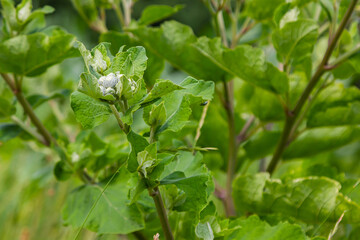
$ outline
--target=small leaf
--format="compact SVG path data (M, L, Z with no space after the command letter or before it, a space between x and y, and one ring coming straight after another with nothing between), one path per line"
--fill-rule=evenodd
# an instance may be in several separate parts
M166 118L166 111L163 103L156 105L154 104L150 112L149 113L149 119L147 123L148 125L153 126L160 126L165 122Z
M131 131L127 134L127 138L129 142L131 145L131 151L128 158L128 165L127 167L130 172L136 172L139 166L137 159L137 157L138 153L144 151L145 149L149 144L145 138L137 134L132 131Z
M65 181L69 179L73 174L73 170L69 167L65 161L61 160L56 163L54 169L54 174L57 180L60 181Z
M183 5L177 5L173 7L166 5L151 5L149 6L143 10L141 17L138 21L140 25L149 25L157 22L167 18L171 16L176 13L184 7Z
M138 166L137 170L146 178L148 178L148 173L149 175L152 171L154 167L155 168L158 162L157 159L157 147L156 143L152 143L154 144L149 145L142 151L137 154L137 161L139 166Z
M0 124L0 140L1 142L5 142L10 140L16 137L22 133L23 131L18 125L9 123L2 123L4 124Z
M111 114L111 110L107 104L96 100L80 92L75 91L75 92L71 94L71 106L75 114L76 120L81 123L84 128L88 129L93 128L103 123L108 120L108 119Z
M40 106L44 103L51 100L58 98L64 99L64 98L69 96L69 90L65 89L59 92L56 92L50 95L51 96L47 96L40 94L34 94L27 97L27 99L30 104L34 109Z
M143 75L145 70L147 66L147 59L145 48L143 47L137 46L139 47L132 47L127 50L128 51L123 52L121 51L118 53L116 55L111 66L111 70L106 71L108 72L111 71L111 72L115 72L120 71L120 73L125 75L127 78L131 78L137 81L143 78Z
M7 99L0 97L0 119L2 118L9 117L14 114L15 114L16 110L15 106L8 101Z

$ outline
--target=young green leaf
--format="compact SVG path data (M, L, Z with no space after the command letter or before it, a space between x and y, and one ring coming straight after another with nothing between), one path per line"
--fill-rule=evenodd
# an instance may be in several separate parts
M318 27L316 23L312 20L301 19L296 21L286 23L282 28L278 29L273 32L272 37L273 43L279 57L279 60L285 64L292 63L289 61L295 62L299 62L305 57L312 54L313 48L317 40L318 34Z
M136 40L136 39L129 36L129 34L111 31L105 33L100 36L100 42L111 42L110 50L114 56L124 44L125 46L124 50L127 50L128 47L132 47L139 46L143 45L141 41ZM144 80L148 88L152 88L156 81L160 76L164 68L165 64L164 59L158 56L151 51L147 49L146 54L148 58L147 64L147 68L144 73Z
M71 94L71 107L74 111L76 120L81 123L84 128L93 128L103 123L108 120L109 116L111 115L111 111L108 104L98 101L80 92L75 91L75 92Z

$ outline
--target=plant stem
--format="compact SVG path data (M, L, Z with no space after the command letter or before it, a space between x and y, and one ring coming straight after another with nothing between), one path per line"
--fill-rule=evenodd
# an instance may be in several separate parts
M51 135L39 119L35 114L30 104L25 97L22 92L20 88L17 88L14 79L9 76L9 75L5 73L1 73L1 75L5 81L9 86L13 92L19 102L23 108L24 111L31 121L35 126L40 134L41 134L44 140L42 141L41 141L44 145L49 146L53 143L57 145L56 141Z
M132 4L132 0L122 0L122 2L124 10L124 26L128 27L131 21L131 12Z
M330 35L329 43L326 51L322 60L307 86L298 101L294 109L286 112L286 119L284 129L280 141L268 167L266 171L272 174L281 158L283 152L288 144L289 137L292 130L294 124L297 118L308 98L314 88L320 79L323 74L327 71L326 67L337 42L346 26L350 18L358 0L352 0L347 11L338 28L334 35Z
M152 189L147 190L149 191L149 195L152 197L156 207L157 213L159 217L162 228L164 232L165 238L167 240L172 240L174 239L172 234L169 222L167 217L166 210L164 206L162 198L158 187L156 187Z
M46 142L42 135L41 135L29 126L28 126L18 118L15 116L11 116L11 118L13 121L14 122L24 130L31 135L40 142L45 145L46 145Z
M117 4L113 4L112 7L114 10L120 22L122 27L124 27L125 24L123 15L122 11L118 5Z
M122 121L121 118L121 117L115 106L116 105L110 104L109 105L117 121L119 126L125 134L128 134L129 130Z
M226 193L226 197L225 201L226 203L225 208L227 216L235 216L235 210L233 201L231 193L232 193L232 182L234 177L235 171L236 160L237 154L235 124L235 119L233 105L233 98L231 93L232 89L230 84L227 84L224 80L224 90L226 106L225 107L228 119L228 132L229 136L228 159L227 170Z

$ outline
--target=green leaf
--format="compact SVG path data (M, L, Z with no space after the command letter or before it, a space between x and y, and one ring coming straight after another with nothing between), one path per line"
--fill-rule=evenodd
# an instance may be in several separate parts
M148 176L156 166L158 162L157 159L157 147L156 143L152 143L154 144L149 145L142 151L137 154L137 160L139 167L138 165L137 171L141 173L146 178L148 178Z
M209 59L201 54L192 44L196 42L197 39L191 28L187 26L174 21L167 21L158 28L139 27L137 28L129 29L135 36L142 40L146 48L170 62L175 67L183 70L192 76L199 79L218 81L224 80L227 74Z
M59 98L62 99L69 96L69 90L65 89L59 92L56 92L48 96L47 96L40 94L34 94L27 97L27 99L30 104L34 109L38 107L44 103L51 100Z
M149 117L148 121L146 121L148 125L153 126L159 126L161 125L165 122L166 118L166 111L163 102L162 103L158 105L154 105L149 113Z
M127 167L130 172L136 172L139 166L137 159L137 157L138 153L139 153L145 150L145 149L149 144L147 140L143 137L139 135L132 131L130 131L127 135L127 139L131 145L131 151L128 158L128 167Z
M73 171L65 161L61 160L56 163L54 169L54 174L57 180L60 181L65 181L69 179L73 174L74 173Z
M112 31L108 31L110 32L105 33L100 36L100 41L105 42L110 42L111 44L110 49L114 56L124 44L125 46L125 50L129 47L139 46L143 45L141 42L136 40L125 33L116 32ZM154 85L156 80L159 78L165 66L164 59L159 57L149 50L147 48L146 53L148 58L147 65L147 69L146 69L143 77L148 88L150 88Z
M305 233L299 225L291 224L287 222L281 222L275 225L271 226L266 221L261 221L259 217L255 215L253 215L245 219L237 219L229 223L229 228L235 228L235 230L224 238L226 240L235 240L239 239L254 240L285 240L307 240L308 238Z
M272 38L274 46L277 51L278 56L281 62L288 65L291 61L295 62L299 62L305 57L311 55L314 46L317 40L318 34L318 25L312 20L308 20L303 19L292 22L287 22L282 28L278 29L273 32Z
M85 224L86 228L99 234L127 234L144 228L144 221L141 212L135 204L129 205L129 201L127 198L127 194L130 188L126 185L129 178L129 173L122 169L119 174L119 178L116 183L111 185L102 193L104 185L84 185L74 190L68 197L63 210L64 225L71 225L75 227L80 227L91 209L97 198L101 195L99 200L90 214Z
M157 134L162 132L166 130L176 132L180 131L188 122L190 116L192 112L191 107L192 104L199 103L206 101L211 100L214 92L214 83L212 82L199 80L189 77L179 84L183 89L174 92L163 97L165 106L166 112L169 117L163 125L158 129Z
M128 51L122 52L122 51L116 54L116 55L111 66L111 70L107 70L113 72L121 71L119 72L123 74L128 78L132 78L136 81L143 78L143 75L145 70L147 66L147 59L146 52L144 47L139 46L137 47L132 47L127 50Z
M80 92L75 91L75 92L71 94L71 107L74 111L76 120L81 123L82 126L87 129L93 128L103 123L108 120L109 116L111 115L111 111L108 104L98 101Z
M226 49L221 46L221 41L219 38L211 39L205 37L201 37L194 45L198 50L200 52L215 64L229 74L237 77L251 84L276 93L285 93L288 89L288 80L286 74L281 72L271 64L266 61L263 50L246 45L239 46L234 49Z
M161 97L176 90L180 90L185 88L183 87L178 85L169 80L166 80L158 79L155 84L151 90L147 95L142 102L142 104L145 104Z
M285 0L274 0L270 1L266 0L247 0L245 4L245 10L244 10L246 15L256 20L261 21L269 19L271 19L277 7L281 4L285 2Z
M273 94L264 90L259 88L255 88L253 96L251 98L249 105L251 110L257 118L258 118L263 121L280 121L284 119L285 117L284 111L282 106L278 98Z
M67 58L76 56L76 51L73 45L75 41L75 37L72 35L67 33L60 28L53 28L48 30L45 32L41 32L28 35L21 35L7 40L0 43L0 72L9 72L29 76L35 76L45 72L47 68L62 61Z
M251 138L244 144L243 148L244 148L246 152L246 156L254 160L263 158L273 153L276 146L280 138L281 134L281 132L275 131L260 131L262 132L258 133Z
M341 147L359 139L360 137L360 128L357 126L345 126L343 127L329 127L315 128L308 130L303 133L294 141L290 144L283 154L283 158L288 159L306 157L314 155L323 152L332 150Z
M179 202L172 203L174 207L173 209L177 211L194 211L199 212L206 206L208 202L208 198L212 191L213 185L210 174L207 169L203 163L202 159L202 155L198 152L194 157L191 152L181 152L177 159L166 165L164 170L161 176L160 184L164 185L169 184L173 184L177 186L177 188L184 192L185 196L184 195L185 199L181 198ZM181 192L177 194L178 196Z
M177 5L173 7L166 5L150 5L144 9L140 18L138 21L140 25L149 25L157 22L167 18L178 12L180 10L184 8L184 6L182 5Z
M346 211L342 222L347 223L360 223L360 207L354 202L340 193L341 185L337 182L331 179L324 177L313 177L294 179L284 183L277 179L270 179L268 172L259 174L242 176L237 177L233 183L233 195L236 208L241 211L251 212L259 214L270 214L274 213L279 214L285 217L293 217L310 224L319 223L326 221L335 222L339 219L341 214Z
M98 14L96 6L95 0L71 0L75 8L83 19L90 23L96 21L98 17Z
M18 125L9 123L2 123L4 124L0 124L0 140L1 142L5 142L10 140L16 137L22 133L23 131Z
M307 127L314 128L312 127L330 126L351 125L355 125L360 123L360 90L355 87L346 88L341 84L336 84L330 87L329 87L322 91L316 99L309 112L307 123Z
M3 118L9 117L14 114L15 114L16 110L15 106L8 101L7 99L0 97L0 119Z

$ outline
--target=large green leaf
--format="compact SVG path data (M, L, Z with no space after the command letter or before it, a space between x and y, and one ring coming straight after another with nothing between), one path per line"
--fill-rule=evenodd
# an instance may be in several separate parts
M183 8L183 5L177 5L173 7L166 5L151 5L144 9L140 18L138 21L139 24L144 25L149 25L157 22L167 18L176 13Z
M341 214L346 212L342 222L347 223L360 223L360 206L340 193L341 185L337 182L331 179L324 177L311 177L294 179L284 183L277 179L270 179L269 173L260 173L255 175L238 176L233 183L233 195L236 208L241 211L251 212L263 215L275 213L287 217L293 217L308 223L320 223L324 221L336 222L340 218Z
M211 39L204 37L198 39L194 46L205 56L220 68L227 72L229 74L240 78L254 85L276 93L285 93L288 89L288 81L287 76L271 64L267 62L263 50L246 45L239 46L234 49L226 49L221 46L221 41L219 38Z
M360 123L360 92L358 88L354 87L346 88L341 84L336 84L333 86L329 87L321 92L315 101L311 109L310 110L307 122L307 127L335 126L344 125L354 125Z
M267 222L260 220L258 216L254 215L248 218L244 219L237 219L229 223L229 228L234 229L231 233L226 235L225 240L237 240L241 239L252 240L298 240L307 240L308 238L305 233L299 225L291 224L287 222L281 222L271 227Z
M286 159L306 157L314 155L323 152L332 150L341 147L359 139L360 137L360 128L357 126L345 126L343 127L330 127L316 128L308 130L301 134L295 141L291 143L285 151L283 157Z
M93 128L107 121L111 113L110 107L107 104L94 99L86 94L76 91L71 94L71 106L75 114L76 120L81 123L84 128Z
M141 212L135 204L129 205L130 201L128 200L127 195L129 188L127 185L127 181L129 178L129 173L124 169L119 172L119 180L115 183L111 185L102 193L104 185L84 185L74 190L68 197L63 210L64 225L71 225L75 227L80 227L89 213L89 216L85 224L85 227L100 234L127 234L144 228L144 221ZM101 196L91 213L90 211L96 200L101 194Z
M280 138L281 134L281 132L277 131L261 131L248 140L243 146L246 152L246 156L254 160L263 158L273 153L276 146Z
M299 62L304 58L311 54L314 46L317 40L318 34L318 26L314 21L310 20L301 19L296 21L287 23L281 28L274 31L272 37L274 46L277 51L280 60L285 64L289 64L290 61Z
M156 28L140 27L129 30L142 41L146 48L170 62L174 66L188 73L192 76L199 79L218 81L222 80L226 78L226 73L209 59L201 54L192 44L198 41L191 28L187 26L174 21L168 21L161 25L161 28Z
M22 35L12 38L0 43L0 72L9 72L21 75L32 76L38 75L46 71L47 68L62 61L67 58L76 56L77 52L73 45L75 41L75 37L72 35L59 28L53 28L43 32L36 33L29 35Z
M181 211L194 211L199 212L208 204L208 198L212 191L213 185L210 174L203 162L202 155L198 152L195 156L190 152L180 152L177 159L166 165L164 170L161 175L160 180L161 178L160 184L164 185L173 184L182 191L168 195L173 195L172 204L174 210ZM184 194L184 197L179 198L180 194Z

